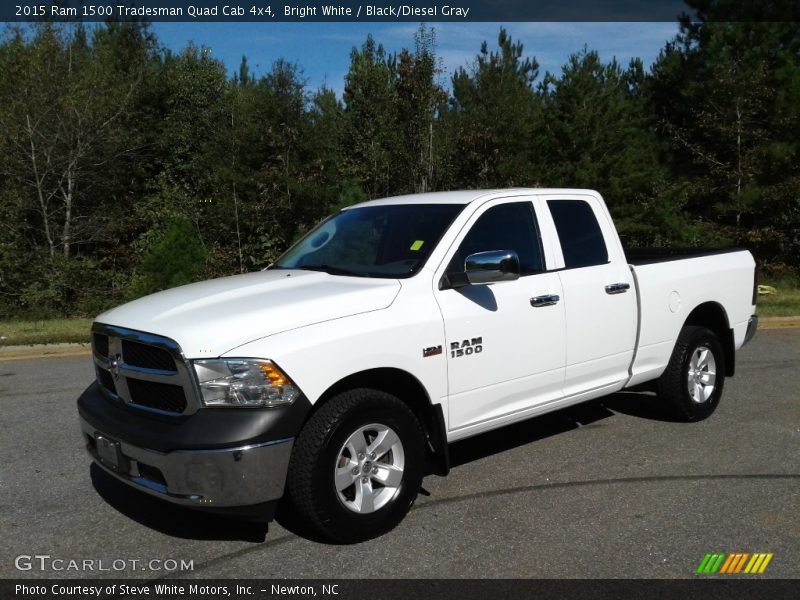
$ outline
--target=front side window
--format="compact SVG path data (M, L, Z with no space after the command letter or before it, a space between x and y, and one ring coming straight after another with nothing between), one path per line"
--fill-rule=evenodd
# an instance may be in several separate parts
M464 206L449 204L410 204L371 206L348 209L337 214L322 223L305 236L276 261L271 268L316 270L324 271L334 275L348 275L368 277L402 278L411 276L422 267L433 249Z
M465 259L471 254L486 251L509 250L516 252L520 260L521 275L527 275L543 271L543 262L539 235L531 202L515 202L494 206L482 214L469 231L461 243L448 268L448 273L464 272Z
M608 263L608 253L603 235L593 210L587 202L580 200L549 200L547 204L552 216L559 238L566 268L577 268Z

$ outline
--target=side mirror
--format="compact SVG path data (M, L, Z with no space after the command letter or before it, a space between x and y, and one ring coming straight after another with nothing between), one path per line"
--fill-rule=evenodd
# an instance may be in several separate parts
M484 284L505 281L517 280L520 275L520 262L516 251L498 250L477 253L469 255L465 261L465 273L467 280L470 285Z

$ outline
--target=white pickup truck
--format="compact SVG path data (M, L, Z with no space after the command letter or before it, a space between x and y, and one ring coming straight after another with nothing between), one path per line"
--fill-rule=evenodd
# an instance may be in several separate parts
M601 196L592 190L514 189L410 195L366 202L341 211L320 224L265 270L188 285L141 298L100 315L92 327L96 379L77 401L84 443L99 466L133 487L173 503L270 519L279 498L285 497L313 531L340 542L362 541L393 528L411 508L425 474L448 474L448 443L653 380L662 400L687 421L707 418L719 403L725 377L734 374L735 352L756 333L754 259L748 251L642 251L626 256Z

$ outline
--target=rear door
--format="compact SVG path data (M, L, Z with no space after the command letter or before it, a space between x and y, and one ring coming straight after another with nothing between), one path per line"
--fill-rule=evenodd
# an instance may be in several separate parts
M556 195L541 198L550 215L559 243L555 245L554 251L561 254L562 267L558 272L563 290L566 325L566 368L564 390L565 396L616 386L627 379L636 341L637 319L637 307L634 282L606 209L598 197L580 195L568 196Z
M437 273L437 281L449 273L463 272L465 257L472 253L496 250L513 250L520 256L522 274L518 280L458 287L443 287L434 291L444 318L447 346L450 431L463 433L488 428L536 405L560 398L564 374L565 349L564 334L564 309L561 301L561 283L558 273L546 271L544 254L532 198L523 196L493 200L478 208L460 234Z

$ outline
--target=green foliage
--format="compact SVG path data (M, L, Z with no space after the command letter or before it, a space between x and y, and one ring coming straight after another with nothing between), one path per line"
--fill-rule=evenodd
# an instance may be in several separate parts
M452 163L457 171L457 185L478 188L532 185L537 179L533 167L539 148L534 140L538 117L536 96L532 85L538 75L538 64L534 58L525 58L522 44L512 40L505 30L501 28L498 38L498 51L490 51L485 41L471 68L457 70L452 79L453 96L450 101L450 108L446 117L454 140Z
M687 181L687 211L729 240L752 248L762 263L785 262L797 266L800 262L798 193L800 186L800 33L796 21L747 21L747 5L725 1L692 0L689 4L700 10L701 20L693 22L686 18L682 21L679 35L666 47L654 68L651 90L651 103L661 125L661 132L672 147L671 169L674 175ZM731 17L731 22L720 21L722 15Z
M494 45L483 42L474 59L444 81L433 28L421 25L408 48L391 55L372 36L352 50L342 98L326 87L310 91L299 65L278 59L264 76L254 74L245 57L232 77L207 48L191 45L176 54L163 48L145 23L110 23L88 27L41 23L24 30L8 26L0 47L0 317L92 315L129 298L193 280L247 271L266 265L329 213L366 199L413 192L514 186L589 187L602 192L627 245L742 245L754 249L759 264L771 273L792 274L800 263L800 33L796 21L779 17L797 7L787 0L757 6L726 0L687 0L691 12L649 73L638 59L626 67L585 48L570 56L559 72L540 75L537 60L501 28Z
M396 115L399 127L400 143L399 155L394 158L394 163L399 172L400 180L406 190L420 193L428 191L433 187L439 174L434 149L435 145L434 132L437 109L446 102L447 94L437 83L436 78L440 72L435 55L435 31L422 24L415 36L415 52L403 49L397 58L396 101Z
M346 172L363 183L368 198L375 198L391 194L393 187L394 157L398 155L400 140L397 134L397 91L394 84L396 64L394 57L387 56L383 46L378 43L370 35L360 50L352 49L350 69L345 78L344 99L346 119L345 134L350 151L344 158Z
M40 319L55 316L79 315L84 316L95 315L120 302L124 297L108 283L106 273L100 269L97 260L87 257L66 257L61 254L56 254L52 257L44 250L26 257L29 268L22 285L15 291L13 304L7 305L0 313L1 317L10 317L20 313L25 314L27 318Z
M335 212L344 208L368 200L367 196L360 184L355 180L349 180L343 187L337 202L331 206L331 213Z
M597 53L584 48L582 52L572 55L559 76L547 73L540 89L543 123L540 142L543 153L540 170L549 185L555 187L582 187L602 190L620 232L630 245L662 245L678 241L688 243L687 224L682 212L683 197L681 188L670 183L666 166L661 159L661 144L655 133L655 123L646 104L642 91L646 83L641 62L635 59L625 70L613 60L607 64L602 63Z
M206 257L206 252L194 226L186 218L176 218L169 225L161 236L155 240L143 257L138 270L138 276L134 288L137 296L144 295L189 283L195 280L203 270Z

